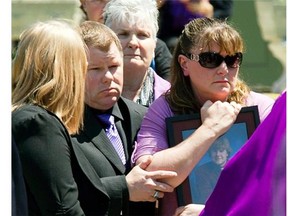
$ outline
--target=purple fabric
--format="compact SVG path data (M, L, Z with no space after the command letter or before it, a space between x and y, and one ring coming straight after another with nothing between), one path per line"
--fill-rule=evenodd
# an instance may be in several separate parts
M202 216L244 216L270 216L274 215L281 216L286 214L286 198L285 194L286 188L286 123L286 91L277 100L271 112L260 126L256 130L247 142L232 159L231 158L223 170L213 192L206 202L204 210L199 214Z
M153 70L154 76L154 98L157 99L159 97L168 90L169 90L171 85L169 84L171 83L166 80L162 78L154 71Z
M271 98L265 95L261 94L251 91L249 96L246 101L246 106L251 106L258 105L259 114L260 120L260 122L264 122L263 121L267 116L270 112L274 103L274 100Z
M174 15L173 16L172 28L176 30L176 31L180 29L180 30L184 28L184 25L188 23L189 21L194 19L197 18L203 17L204 16L196 13L193 13L186 8L185 4L177 0L171 0L166 3L170 4L170 10L171 10L170 14Z

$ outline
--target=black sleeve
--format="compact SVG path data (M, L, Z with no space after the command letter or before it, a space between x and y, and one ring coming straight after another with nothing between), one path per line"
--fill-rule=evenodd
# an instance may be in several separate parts
M129 194L128 187L126 181L125 175L116 175L118 176L103 177L102 176L101 181L105 188L110 198L110 203L109 214L114 215L119 214L120 211L126 209L129 201Z
M28 214L28 208L26 190L24 180L21 163L18 151L18 149L14 140L12 136L12 216L22 215L23 216L27 216Z
M23 172L27 188L29 192L29 200L33 200L32 203L36 203L32 211L36 211L32 214L37 215L37 208L39 210L38 214L45 215L84 215L78 199L78 190L73 176L71 164L71 149L67 143L71 142L68 132L56 117L45 112L42 112L31 115L25 113L18 113L21 117L20 119L12 115L12 122L13 135L19 150L19 154L22 162Z

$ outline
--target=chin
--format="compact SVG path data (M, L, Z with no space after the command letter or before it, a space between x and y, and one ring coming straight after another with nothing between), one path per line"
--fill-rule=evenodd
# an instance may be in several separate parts
M117 102L119 98L119 96L113 96L109 99L109 103L114 105L116 102L117 104Z
M117 102L120 96L113 96L112 99L113 102Z
M108 100L110 101L106 101L106 102L102 104L103 108L103 110L108 110L114 106L117 102L117 100Z
M225 101L226 101L229 96L230 92L230 89L224 89L220 91L215 95L218 99L218 100Z

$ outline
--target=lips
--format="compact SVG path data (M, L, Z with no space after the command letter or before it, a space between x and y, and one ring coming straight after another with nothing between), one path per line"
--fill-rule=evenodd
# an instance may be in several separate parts
M140 56L140 53L130 52L128 52L132 50L127 50L127 52L124 52L124 56ZM135 51L135 50L134 49L134 51Z
M230 85L230 82L226 80L223 80L219 81L215 81L214 84L219 84L226 85Z
M229 81L227 80L218 80L220 81L215 81L215 83L229 83Z
M124 54L124 58L133 59L137 59L137 60L141 59L141 56L140 55L130 54L126 54L125 56Z
M114 92L118 91L114 88L108 88L110 89L105 89L101 91L103 92Z

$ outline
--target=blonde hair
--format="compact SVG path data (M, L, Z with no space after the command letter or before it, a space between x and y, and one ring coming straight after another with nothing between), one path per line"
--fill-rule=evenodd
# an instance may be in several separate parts
M186 24L178 40L178 42L174 50L171 67L171 90L166 94L166 98L174 112L180 114L194 112L199 112L202 105L200 103L196 98L192 89L189 77L183 75L181 66L178 61L178 57L180 54L184 55L191 52L191 50L209 47L213 41L220 45L221 51L225 51L228 55L232 55L238 52L244 52L244 43L242 38L238 32L230 25L225 21L209 18L197 18ZM228 97L228 102L234 101L241 104L245 104L248 95L251 89L246 85L244 81L237 77L237 82L235 87Z
M51 20L44 22L37 22L20 35L20 40L16 54L12 64L12 110L17 109L26 104L33 104L38 105L56 114L62 121L70 134L78 132L83 123L84 101L84 93L85 79L87 68L87 48L82 39L79 30L73 25L71 21L65 20Z

